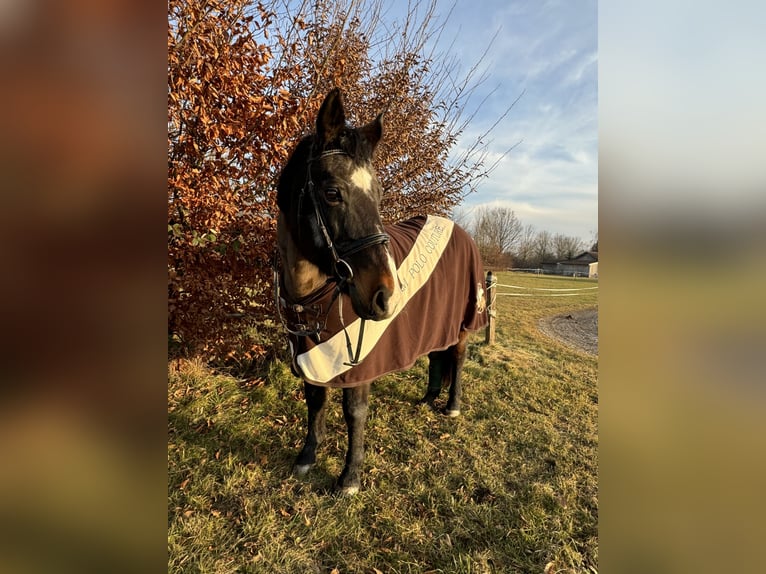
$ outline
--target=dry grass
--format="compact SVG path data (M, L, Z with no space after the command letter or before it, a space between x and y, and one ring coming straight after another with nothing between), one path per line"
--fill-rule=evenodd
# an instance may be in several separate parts
M597 568L597 360L546 337L536 328L541 317L597 305L596 290L576 297L500 297L496 346L485 347L482 333L473 336L466 364L462 416L453 420L415 402L424 393L427 364L422 358L412 370L384 378L374 384L367 427L367 448L362 491L354 498L338 498L331 494L332 483L341 469L347 440L336 390L331 395L327 440L320 449L320 461L304 481L290 477L290 466L305 434L305 412L300 385L283 362L270 363L260 377L247 380L212 373L199 362L175 361L169 371L169 498L168 543L170 572L383 572L388 573L595 572ZM500 282L524 286L564 288L597 285L590 281L500 273Z

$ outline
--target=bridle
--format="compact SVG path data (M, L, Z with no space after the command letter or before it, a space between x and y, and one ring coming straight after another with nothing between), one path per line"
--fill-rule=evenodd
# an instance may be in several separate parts
M303 201L307 197L312 202L317 223L333 262L333 280L337 283L323 318L321 306L306 307L298 304L290 304L280 296L278 262L278 254L275 254L274 277L274 288L277 310L281 323L289 334L300 337L314 337L319 343L321 333L325 328L332 304L338 299L339 318L346 338L350 366L358 364L361 350L364 331L365 319L361 318L360 330L355 354L343 319L342 304L343 298L339 296L345 285L353 280L354 274L352 268L345 258L373 246L388 243L390 239L389 234L382 232L374 233L358 239L347 241L334 241L329 232L323 207L317 197L311 174L311 164L325 157L336 155L351 155L340 149L326 150L318 155L311 154L307 161L307 170L306 181L298 196L297 216L301 217ZM299 322L292 328L282 313L282 308L288 308L297 315L308 312L315 314L314 326ZM297 230L300 234L300 225Z

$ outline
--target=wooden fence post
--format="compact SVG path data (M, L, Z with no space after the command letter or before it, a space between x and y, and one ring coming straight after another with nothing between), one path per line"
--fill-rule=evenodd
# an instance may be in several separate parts
M485 343L488 344L494 344L495 340L495 330L496 308L495 301L496 279L490 270L486 277L486 299L487 305L488 323L486 328Z

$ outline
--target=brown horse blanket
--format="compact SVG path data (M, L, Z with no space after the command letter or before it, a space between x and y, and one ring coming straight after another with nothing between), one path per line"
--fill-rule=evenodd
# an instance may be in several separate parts
M385 228L390 237L390 249L398 269L399 291L396 295L396 310L391 318L379 321L365 321L361 341L358 337L363 321L354 314L350 299L346 294L333 298L335 286L332 282L302 300L288 303L283 300L278 302L292 327L298 322L326 321L318 337L289 335L294 373L315 385L334 387L352 387L389 373L411 367L418 358L432 351L443 350L457 343L460 332L476 330L486 325L485 282L481 259L474 243L465 231L447 219L434 216L420 216ZM351 365L349 340L355 354L359 345L359 363Z

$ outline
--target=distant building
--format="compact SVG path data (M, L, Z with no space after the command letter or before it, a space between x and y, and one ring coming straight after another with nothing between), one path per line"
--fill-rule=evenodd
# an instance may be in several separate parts
M565 261L556 262L554 273L559 275L589 277L598 277L598 251L586 251L569 260Z

